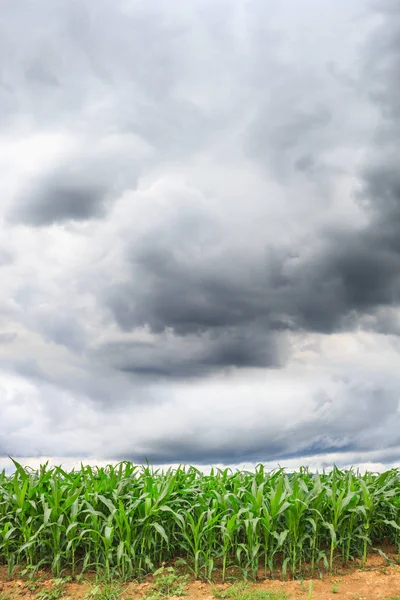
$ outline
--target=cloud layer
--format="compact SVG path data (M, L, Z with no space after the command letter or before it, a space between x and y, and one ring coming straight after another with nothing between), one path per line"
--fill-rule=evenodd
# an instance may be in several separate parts
M399 376L397 372L400 324L400 181L397 165L400 12L393 1L375 7L358 0L343 4L305 0L300 8L294 0L192 2L183 7L177 2L60 2L40 1L30 5L16 0L6 3L0 29L0 173L3 185L0 222L0 452L4 456L150 460L159 464L189 462L197 464L302 461L391 464L399 460Z

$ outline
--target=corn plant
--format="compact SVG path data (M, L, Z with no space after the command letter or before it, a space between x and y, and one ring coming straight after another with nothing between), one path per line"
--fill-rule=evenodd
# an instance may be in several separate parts
M383 542L389 540L400 550L400 471L393 469L379 475L334 469L329 473L312 474L302 468L298 473L286 474L282 469L268 473L261 464L254 472L212 469L208 475L192 467L162 471L125 462L100 468L85 466L70 472L45 464L37 470L27 469L14 461L14 472L10 475L0 471L0 561L7 566L9 577L19 565L32 573L47 565L58 578L66 569L76 576L93 569L100 578L110 580L116 575L124 579L140 578L178 559L185 562L197 577L208 579L218 576L225 580L229 569L234 569L253 579L289 572L295 577L318 567L333 571L338 560L344 563L358 557L365 566L370 550L382 551Z

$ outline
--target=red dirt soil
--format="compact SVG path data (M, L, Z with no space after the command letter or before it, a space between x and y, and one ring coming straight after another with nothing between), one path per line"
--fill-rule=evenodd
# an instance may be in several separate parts
M326 575L322 578L286 581L272 580L266 580L251 585L254 589L270 591L283 592L292 600L309 600L309 585L312 580L312 600L337 600L341 599L358 600L400 600L400 567L396 565L387 566L387 561L379 555L372 555L369 559L365 569L361 569L356 562L351 568L339 572L334 575ZM0 567L0 599L15 600L34 600L42 590L51 590L53 582L45 573L41 573L34 590L27 580L16 577L10 582L7 578L7 572L5 567ZM188 583L187 589L188 595L180 600L214 600L212 585L198 581ZM64 598L71 600L84 600L93 585L89 578L81 583L65 583ZM122 585L121 600L139 600L151 584L151 577L148 582L143 584L131 583ZM214 586L220 589L228 588L228 584ZM170 600L179 600L174 596Z

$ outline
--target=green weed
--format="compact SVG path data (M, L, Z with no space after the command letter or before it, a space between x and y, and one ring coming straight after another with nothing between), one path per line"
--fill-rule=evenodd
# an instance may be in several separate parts
M52 581L52 586L50 589L46 589L39 592L36 596L36 600L58 600L64 597L65 589L65 582L61 579L56 579Z
M179 575L173 567L167 567L163 566L155 572L153 576L154 579L150 590L144 596L149 600L156 600L173 596L183 596L187 595L186 586L188 579L188 575Z
M93 585L89 591L85 594L85 600L120 600L123 590L120 583L107 584L101 585L99 584Z
M270 591L258 589L245 582L240 582L233 585L226 589L214 589L213 592L214 597L223 600L287 600L287 595L281 592Z
M334 582L332 586L332 590L331 590L333 594L338 594L339 592L340 586L338 582Z

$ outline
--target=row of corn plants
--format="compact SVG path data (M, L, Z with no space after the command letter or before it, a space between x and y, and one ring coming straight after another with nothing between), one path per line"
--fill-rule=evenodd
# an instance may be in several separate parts
M217 576L225 580L230 568L240 569L245 577L273 576L280 572L297 577L307 570L334 570L339 562L345 564L357 557L365 564L369 551L383 548L388 543L396 546L400 555L400 472L394 469L379 475L334 469L329 473L312 475L304 469L290 475L281 470L267 473L261 465L253 472L214 469L207 475L192 467L164 471L135 466L127 462L104 468L85 467L71 472L45 465L38 470L29 470L15 462L14 474L0 473L0 561L8 565L10 576L18 564L34 570L48 565L57 577L67 570L74 575L90 569L111 578L115 574L127 578L139 577L177 559L186 562L196 577L211 579Z

